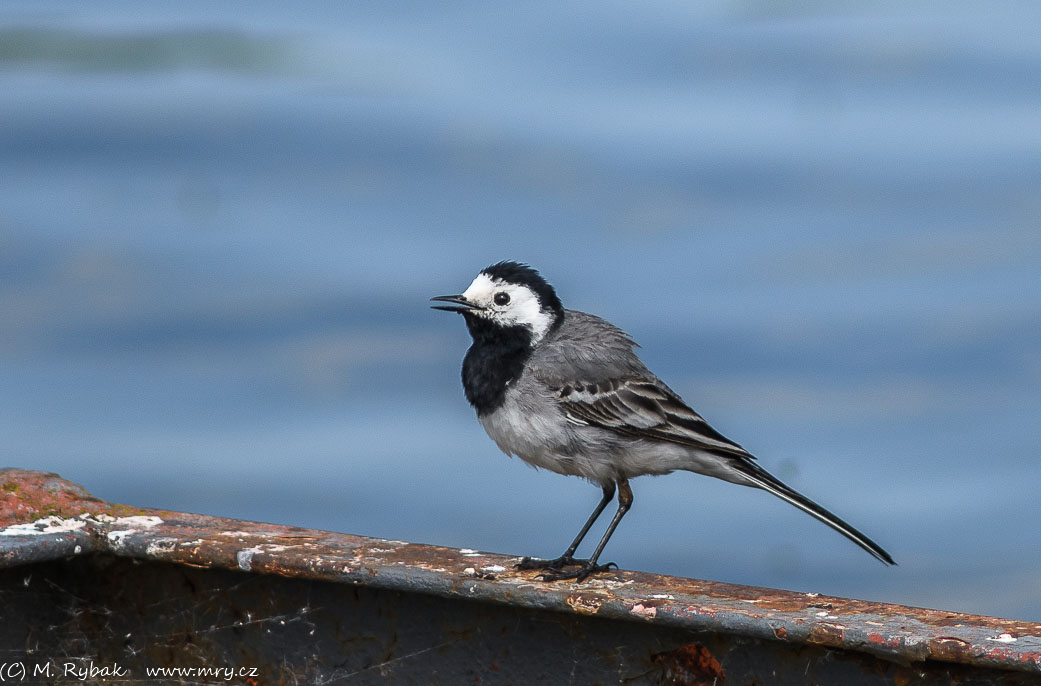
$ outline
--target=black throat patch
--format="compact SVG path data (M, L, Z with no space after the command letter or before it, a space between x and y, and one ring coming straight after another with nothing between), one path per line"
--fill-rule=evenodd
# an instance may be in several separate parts
M480 417L493 412L503 404L508 384L518 379L532 351L532 332L530 327L522 325L505 327L493 324L478 315L463 313L473 342L464 359L462 370L462 380L466 397Z

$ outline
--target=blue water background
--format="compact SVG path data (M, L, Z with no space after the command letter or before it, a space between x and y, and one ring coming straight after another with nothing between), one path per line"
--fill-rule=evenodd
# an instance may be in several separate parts
M565 547L600 495L589 483L533 470L502 455L484 434L462 396L457 369L469 340L459 318L428 309L427 297L463 290L481 267L509 257L540 267L570 307L599 313L637 337L645 361L721 431L756 453L764 466L859 527L889 550L901 565L889 570L832 531L767 494L686 473L634 481L636 503L604 555L628 568L1041 621L1041 41L1038 3L875 3L675 2L499 5L486 3L69 3L7 1L0 15L0 463L61 473L106 500L514 554L557 555Z

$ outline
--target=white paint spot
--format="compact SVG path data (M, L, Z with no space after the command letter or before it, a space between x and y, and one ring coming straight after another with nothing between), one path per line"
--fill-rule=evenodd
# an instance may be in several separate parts
M236 552L236 562L239 568L243 571L248 572L252 571L252 560L255 554L259 552L263 552L258 545L258 547L244 549Z
M107 538L114 548L118 549L124 547L126 542L126 537L133 533L136 533L136 530L120 530L107 533Z
M147 530L158 526L163 523L161 518L151 514L136 514L129 517L117 517L115 524L124 527L145 527Z
M491 565L482 567L482 572L498 573L506 571L506 567L499 565Z
M137 526L149 528L162 524L163 520L157 516L145 516L139 515L135 516L120 517L113 520L114 524L122 526Z
M57 533L66 533L79 530L86 526L86 521L79 518L64 519L57 516L50 516L30 522L8 526L0 532L2 536L38 535Z
M996 642L1005 643L1010 643L1015 642L1019 640L1008 633L1003 633L995 637L988 637L987 640Z
M613 590L636 583L632 580L629 580L622 582L611 579L593 577L583 582L584 585L592 589L608 589Z
M649 596L652 599L662 599L673 600L676 598L672 595L668 594L653 594ZM757 600L753 602L758 602Z
M156 516L131 516L115 518L110 517L105 521L117 526L125 526L150 528L162 523L162 519ZM132 534L137 533L141 530L137 528L129 528L110 531L107 533L106 537L115 548L122 548L126 543L126 538Z
M174 551L178 543L178 539L174 538L160 538L148 544L146 548L146 555L154 556L171 553Z
M255 555L259 553L281 552L289 548L289 546L274 544L262 544L244 549L236 552L236 562L239 568L243 571L252 571L252 561ZM315 564L311 561L312 569Z

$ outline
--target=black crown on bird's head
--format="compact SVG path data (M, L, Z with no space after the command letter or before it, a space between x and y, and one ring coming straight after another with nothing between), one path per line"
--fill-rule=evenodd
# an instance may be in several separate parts
M543 308L558 313L563 313L563 306L553 287L543 278L537 270L525 264L509 260L504 260L483 269L482 273L493 279L498 279L506 282L525 286L536 294Z

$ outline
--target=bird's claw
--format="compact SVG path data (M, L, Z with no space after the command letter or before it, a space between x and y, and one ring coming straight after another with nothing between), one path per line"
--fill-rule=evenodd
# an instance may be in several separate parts
M577 560L569 555L563 555L555 559L548 560L537 558L525 557L518 563L513 566L520 570L532 570L539 569L560 570L566 566L586 564L589 561L582 559Z
M616 563L611 562L600 565L591 564L587 561L580 561L583 562L577 569L566 571L561 569L547 570L535 576L545 582L549 582L574 579L576 583L580 583L590 576L599 573L618 567Z
M537 558L525 557L513 567L520 570L544 570L534 577L546 582L575 579L579 583L592 575L610 570L612 568L618 568L618 564L611 562L599 565L591 563L589 559L576 559L569 555L563 555L555 559L547 560ZM565 572L564 567L578 567Z

